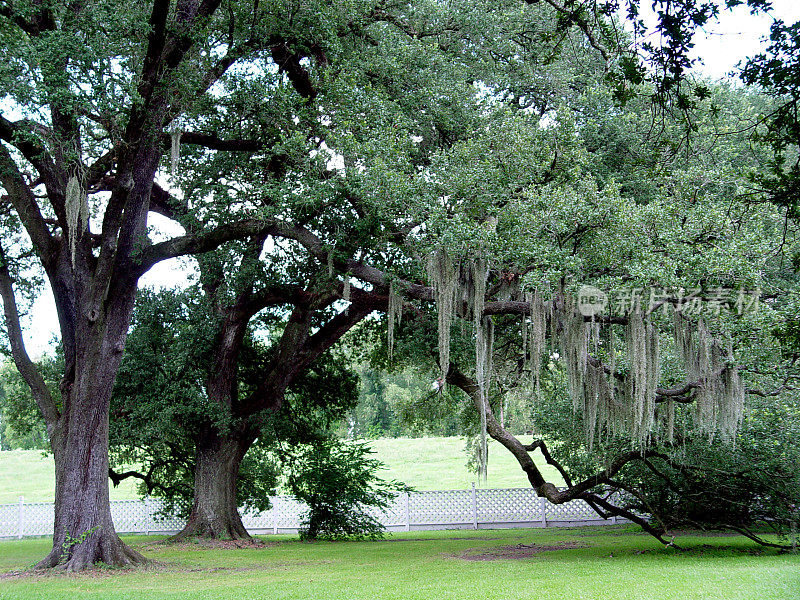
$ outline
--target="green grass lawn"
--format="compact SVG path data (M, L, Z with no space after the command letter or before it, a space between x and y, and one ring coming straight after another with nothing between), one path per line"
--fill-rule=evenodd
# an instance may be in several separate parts
M741 537L681 538L688 551L661 548L657 542L630 527L538 530L463 531L400 533L380 542L303 543L287 536L265 537L269 544L259 549L218 549L189 544L179 548L161 547L152 537L125 538L154 562L148 567L131 570L102 569L76 575L26 573L0 576L0 600L97 598L108 599L238 599L445 600L591 600L688 600L692 599L749 600L796 600L800 595L800 556L759 549ZM0 543L0 572L25 568L46 553L50 542L38 539ZM565 549L546 550L560 544L571 546ZM467 560L463 557L477 555L483 560ZM529 554L522 558L510 557L520 552Z
M467 470L463 439L458 437L442 438L406 438L373 440L369 443L376 452L376 457L388 466L381 474L383 478L400 480L419 490L454 489L468 488L477 476ZM54 472L52 458L39 451L17 451L0 452L0 504L16 503L21 495L29 502L53 500ZM493 442L489 444L490 452L487 487L525 487L529 485L522 471L511 455L497 443ZM137 498L134 480L125 480L116 488L111 487L111 500L117 500ZM561 482L554 469L544 466L545 473L555 482Z

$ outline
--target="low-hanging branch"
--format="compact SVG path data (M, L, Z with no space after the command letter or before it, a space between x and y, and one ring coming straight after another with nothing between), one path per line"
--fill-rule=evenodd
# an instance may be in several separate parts
M603 517L616 516L625 518L639 525L648 533L666 545L677 547L672 540L666 539L667 533L663 525L656 526L633 510L613 503L609 498L601 496L598 488L622 489L614 477L632 463L652 464L650 459L672 460L664 454L655 450L647 449L624 452L615 457L606 468L576 483L572 481L565 468L551 456L544 441L540 440L530 444L524 444L498 422L490 408L481 402L477 382L464 374L455 365L451 365L448 381L466 393L478 410L485 410L488 434L506 448L517 460L538 495L555 504L560 504L578 499L585 501ZM539 449L548 464L556 468L564 480L567 489L559 490L554 483L547 482L530 454ZM767 541L746 528L736 524L725 524L726 528L739 532L761 545L790 550L791 546ZM647 506L647 501L641 492L624 485L626 492Z
M674 391L658 388L660 363L658 334L654 326L637 307L629 315L610 317L604 323L625 325L628 358L632 367L623 387L625 402L615 392L617 374L589 355L590 338L596 345L599 333L598 322L577 311L574 301L561 291L551 300L543 301L535 296L524 301L485 302L485 298L475 299L475 259L454 261L444 249L435 250L427 260L426 269L431 283L430 287L389 277L385 272L363 262L340 257L307 228L274 221L270 231L271 235L294 240L303 246L323 264L385 290L393 284L408 298L436 303L439 323L439 359L442 376L446 374L449 361L450 327L455 316L475 321L476 342L484 336L485 317L495 314L522 314L535 323L546 321L550 325L537 325L535 329L549 327L551 338L555 338L563 351L575 409L584 415L589 442L604 432L618 434L627 429L635 442L644 447L656 424L656 404L666 403L666 438L671 439L674 425L674 403L695 403L697 420L702 429L710 433L717 431L724 437L731 438L742 420L744 389L733 361L731 348L725 349L711 336L702 320L696 325L696 335L687 320L676 311L674 325L676 344L687 366L691 382ZM545 331L534 331L535 344L540 351ZM476 344L476 356L481 353L482 344Z
M617 435L627 429L633 441L644 447L656 424L656 404L666 403L667 440L672 437L674 403L693 403L697 406L696 415L701 428L710 433L718 431L725 437L731 438L742 418L744 390L733 362L730 347L726 350L711 336L701 320L695 334L689 327L689 323L676 313L675 326L676 344L689 370L690 382L675 390L657 388L659 376L658 335L654 326L638 311L606 323L625 324L628 353L631 368L624 382L624 401L615 392L617 374L589 354L590 338L597 345L598 324L577 311L573 301L563 291L547 302L535 296L524 301L486 302L484 294L475 294L476 289L485 290L486 267L480 267L481 277L475 277L476 261L453 261L444 250L437 250L428 261L427 270L433 285L429 287L389 277L385 272L361 261L341 257L308 228L276 220L253 219L188 234L144 249L139 258L142 270L164 258L197 252L243 236L272 236L298 242L321 263L349 278L354 277L385 291L393 287L406 298L435 302L439 318L439 359L442 376L448 372L450 325L456 315L475 322L476 355L489 356L484 350L485 328L491 326L490 316L494 314L522 314L538 324L531 342L537 355L541 352L546 326L563 351L575 409L583 413L589 442L604 432ZM489 369L479 382L492 375ZM476 362L478 370L486 360Z
M624 508L614 505L591 490L608 483L622 468L632 461L646 456L648 451L632 451L619 456L604 470L576 484L570 485L564 490L559 490L555 484L547 481L523 444L497 421L490 407L482 402L477 382L468 377L452 364L447 381L465 392L478 410L484 410L488 434L506 448L516 459L527 476L532 486L539 496L543 497L554 504L561 504L578 499L590 501L605 509L609 514L626 518L639 525L658 540L667 545L672 543L664 539L665 531L652 526L646 519Z

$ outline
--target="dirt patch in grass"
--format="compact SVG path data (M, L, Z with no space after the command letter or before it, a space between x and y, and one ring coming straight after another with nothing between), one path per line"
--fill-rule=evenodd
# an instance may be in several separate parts
M141 544L136 546L137 549L146 551L149 550L167 548L175 550L188 550L192 551L205 550L224 550L247 549L262 549L279 544L279 542L266 542L256 538L249 540L215 540L195 538L194 539L178 542L171 542L167 540L163 540Z
M516 559L522 559L531 557L541 553L553 551L584 548L589 546L580 542L569 542L565 541L552 544L539 545L539 544L520 544L501 546L487 550L469 549L454 556L463 560L474 561L482 561Z
M172 561L162 561L148 560L146 564L119 568L103 566L92 567L79 572L70 573L57 569L51 569L39 570L35 569L17 570L4 573L0 573L0 581L17 579L38 580L60 577L65 578L84 578L93 579L113 577L127 574L138 573L232 573L259 572L295 568L293 567L321 564L325 564L331 561L319 561L269 562L262 564L240 567L216 566L188 566Z

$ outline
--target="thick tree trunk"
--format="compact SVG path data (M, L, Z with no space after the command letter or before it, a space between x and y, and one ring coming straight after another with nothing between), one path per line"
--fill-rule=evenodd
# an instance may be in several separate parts
M99 562L115 566L123 566L145 562L145 558L125 545L115 531L111 516L109 501L108 462L109 398L119 361L109 357L102 350L102 344L87 343L83 349L81 360L77 361L74 383L64 394L64 410L56 426L52 429L51 446L54 453L56 478L55 501L55 519L53 549L37 566L43 568L60 566L70 571L78 571Z
M193 505L187 522L183 530L171 538L174 542L193 537L209 539L231 540L250 539L239 515L237 501L237 483L239 470L243 457L254 441L253 435L233 432L229 435L221 437L213 433L206 434L197 444Z

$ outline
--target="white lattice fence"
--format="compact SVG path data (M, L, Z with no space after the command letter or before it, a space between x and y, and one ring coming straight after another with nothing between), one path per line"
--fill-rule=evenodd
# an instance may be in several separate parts
M48 535L52 535L54 518L53 506L52 503L29 503L23 505L22 515L23 527L22 526L23 535L35 536Z
M299 528L302 513L307 509L304 504L291 497L283 496L271 497L272 508L259 514L253 511L247 511L242 514L243 525L249 530L271 530L276 533L286 530L294 531Z
M542 501L531 489L501 489L499 490L476 490L478 521L485 523L507 523L540 521L542 516Z
M175 516L165 516L160 513L164 505L158 500L146 499L144 500L112 501L111 506L112 519L117 531L129 533L143 533L177 531L183 527L185 521Z
M584 501L574 501L561 505L553 505L539 498L532 489L473 489L467 490L415 492L399 495L385 511L373 511L374 515L389 529L428 529L458 527L462 528L598 524L601 519ZM154 533L179 531L185 522L177 517L160 517L161 502L153 499L111 502L111 511L116 530L121 533ZM53 530L53 503L20 503L0 506L0 538L51 535ZM245 526L249 531L280 533L297 531L306 506L290 496L271 497L272 509L263 512L243 511L242 518Z
M377 519L387 527L397 527L405 525L406 521L406 510L410 504L407 494L401 494L395 498L387 509L383 511L376 510L371 512Z
M0 537L19 536L20 514L20 506L9 504L7 505L0 505Z
M441 525L467 523L472 522L473 507L472 502L472 492L468 490L421 492L410 494L410 519L412 525Z
M555 505L546 502L546 519L549 521L561 521L570 522L574 521L597 520L601 518L596 513L586 502L579 500L574 500L563 504Z

